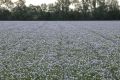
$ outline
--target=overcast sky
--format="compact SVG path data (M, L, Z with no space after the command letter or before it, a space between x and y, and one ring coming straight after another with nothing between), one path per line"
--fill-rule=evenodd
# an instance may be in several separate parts
M53 3L57 0L26 0L26 5L32 4L35 5L40 5L42 3L50 4L48 3ZM15 1L17 0L12 0ZM120 3L120 0L118 0L119 1Z
M35 5L39 5L43 3L50 4L48 3L53 3L57 0L26 0L26 5L32 4ZM18 0L12 0L14 2Z
M37 5L41 4L42 3L47 3L45 4L53 3L57 0L26 0L26 5L32 4Z

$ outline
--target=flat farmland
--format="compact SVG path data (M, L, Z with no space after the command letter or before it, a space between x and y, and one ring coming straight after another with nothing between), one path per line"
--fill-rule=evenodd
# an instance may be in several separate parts
M0 21L0 80L120 80L120 21Z

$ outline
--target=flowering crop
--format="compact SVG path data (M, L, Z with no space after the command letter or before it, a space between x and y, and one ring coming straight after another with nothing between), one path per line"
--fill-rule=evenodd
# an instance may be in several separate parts
M0 80L120 80L120 26L120 22L104 21L93 21L89 22L85 21L80 22L78 21L74 22L74 21L69 22L61 21L62 22L57 21L49 22L50 21L26 22L22 22L17 21L9 22L10 21L6 22L2 21L4 22L0 22Z

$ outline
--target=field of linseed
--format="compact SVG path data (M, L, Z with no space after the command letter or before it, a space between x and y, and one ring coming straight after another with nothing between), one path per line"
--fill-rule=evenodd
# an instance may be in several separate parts
M120 80L120 22L118 21L75 21L77 22L71 21L35 21L37 22L31 21L26 22L22 21L12 21L14 22L6 21L8 22L1 21L0 24L0 80Z

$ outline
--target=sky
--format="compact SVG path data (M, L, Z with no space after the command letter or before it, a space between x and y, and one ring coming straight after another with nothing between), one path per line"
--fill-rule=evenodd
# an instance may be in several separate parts
M50 4L48 3L53 3L57 0L26 0L26 5L32 4L35 5L39 5L43 3ZM11 0L14 1L18 1L16 0ZM120 0L118 0L119 2L120 5Z
M48 3L53 3L57 0L26 0L26 5L32 4L35 5L39 5L43 3L50 4ZM14 2L18 0L12 0Z
M53 3L57 0L26 0L26 5L32 4L37 5L41 4L42 3L47 3L45 4Z

